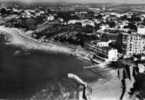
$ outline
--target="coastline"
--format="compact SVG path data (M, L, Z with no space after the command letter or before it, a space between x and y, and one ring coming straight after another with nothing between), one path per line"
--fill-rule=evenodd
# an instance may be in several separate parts
M0 26L0 36L1 34L5 36L6 36L6 38L8 42L5 44L10 45L12 45L23 48L23 49L27 50L31 49L30 50L32 49L37 50L41 50L46 52L50 51L48 52L55 53L62 53L67 54L78 57L80 59L84 59L88 61L90 61L89 54L90 53L86 51L81 48L81 49L76 48L78 47L74 48L71 48L67 46L61 45L53 42L45 43L39 41L35 39L30 37L31 36L24 35L27 33L19 29L15 28L9 28L4 26Z
M61 53L71 55L78 58L79 60L86 61L90 61L91 59L89 57L89 53L82 49L73 48L69 48L69 47L53 43L43 43L36 40L26 35L25 34L24 32L18 29L14 28L9 28L2 26L0 26L0 36L1 34L5 36L7 37L5 38L9 41L5 43L7 44L5 45L10 45L19 47L25 50L38 50L43 51L47 53L49 53L47 52L58 54L56 53ZM94 82L88 82L88 83L92 88L93 89L92 100L96 100L94 99L99 98L101 100L105 100L107 99L102 97L103 93L101 92L100 91L107 88L105 96L106 94L110 95L109 91L113 88L115 89L112 93L113 94L115 93L120 94L121 90L117 88L117 89L114 88L120 86L119 82L120 81L114 78L112 79L111 80L112 76L111 70L105 70L105 68L101 68L98 66L103 72L102 74L90 72L94 74L90 74L89 73L89 77L93 77L91 76L93 75L96 77L97 75L98 79ZM114 100L120 96L118 95L112 95L111 98L111 100ZM80 76L84 76L83 77L84 80L86 77L86 75L89 70L84 74L80 73L79 77ZM103 75L101 78L100 75ZM103 81L100 81L101 80ZM116 84L113 84L114 83Z

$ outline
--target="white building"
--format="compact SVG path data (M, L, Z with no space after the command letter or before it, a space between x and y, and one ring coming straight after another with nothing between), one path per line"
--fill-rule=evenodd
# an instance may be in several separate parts
M106 42L98 42L97 45L99 47L109 47L109 44L113 41L111 40L110 40Z
M118 50L116 49L110 49L108 52L108 60L111 61L117 61L118 59Z
M82 27L83 26L89 25L95 27L95 22L94 22L90 20L84 20L80 23L82 23Z
M55 19L54 16L50 15L47 17L48 22L49 21L53 21Z
M145 71L145 66L142 64L138 64L139 71L140 73L144 73Z
M132 35L128 35L127 40L126 56L128 56L128 57L133 55L144 54L145 54L145 37L144 39L143 35L137 34L130 34Z
M108 53L108 60L111 61L117 61L118 59L118 50L116 49L110 49Z
M80 22L79 20L70 20L69 19L68 24L74 24Z
M104 31L104 30L109 28L109 25L101 25L100 27L101 29L100 30Z
M139 28L138 26L137 33L140 34L145 35L145 26L140 26Z
M121 17L123 15L115 12L111 12L113 13L110 13L110 15L115 15L117 17Z
M83 20L70 20L69 19L68 24L72 24L81 23L82 27L87 26L85 25L89 25L95 27L95 22L91 20L85 19Z

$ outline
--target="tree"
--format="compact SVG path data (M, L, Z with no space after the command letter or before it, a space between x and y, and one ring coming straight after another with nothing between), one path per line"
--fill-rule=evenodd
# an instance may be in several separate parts
M113 21L108 22L106 23L110 26L108 27L114 28L116 25L117 24Z
M101 38L102 41L108 41L109 39L107 35L105 34L103 34Z
M56 18L60 18L64 19L65 22L69 21L71 18L71 13L69 12L59 12L58 11L57 16Z
M137 27L134 23L130 23L126 26L123 27L125 28L129 28L131 30L136 32L137 31Z
M93 26L89 25L85 25L87 26L83 27L83 32L88 33L92 33L94 29Z

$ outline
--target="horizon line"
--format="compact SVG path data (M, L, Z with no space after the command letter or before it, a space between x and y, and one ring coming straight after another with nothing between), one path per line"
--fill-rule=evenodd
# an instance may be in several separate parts
M98 2L100 1L96 2L77 2L73 1L75 2L71 1L73 2L69 1L25 1L13 0L15 1L7 0L0 0L0 3L10 3L14 2L19 3L31 4L35 3L33 4L37 3L41 3L39 4L45 3L49 4L49 3L53 4L57 3L56 4L60 3L61 5L61 3L70 4L107 4L116 5L114 4L119 5L123 4L126 5L135 5L133 4L140 5L144 5L145 3L145 2L142 3L138 2L140 3L135 3L131 2L133 3L125 2Z

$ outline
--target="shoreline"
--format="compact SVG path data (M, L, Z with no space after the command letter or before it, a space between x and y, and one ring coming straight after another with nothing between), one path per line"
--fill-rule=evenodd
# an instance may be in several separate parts
M84 59L88 61L91 61L89 57L89 52L88 52L81 48L82 49L78 49L76 46L76 48L72 48L62 45L56 43L55 45L55 41L53 44L53 40L50 44L50 42L48 43L39 42L39 41L35 39L30 37L30 36L25 35L26 32L23 32L22 30L15 28L9 28L4 26L0 26L0 36L1 34L7 37L5 38L9 40L8 41L6 44L8 45L12 45L23 48L23 49L30 50L28 49L41 50L46 52L50 51L48 52L55 53L61 53L68 54L74 56L75 56L80 59Z

